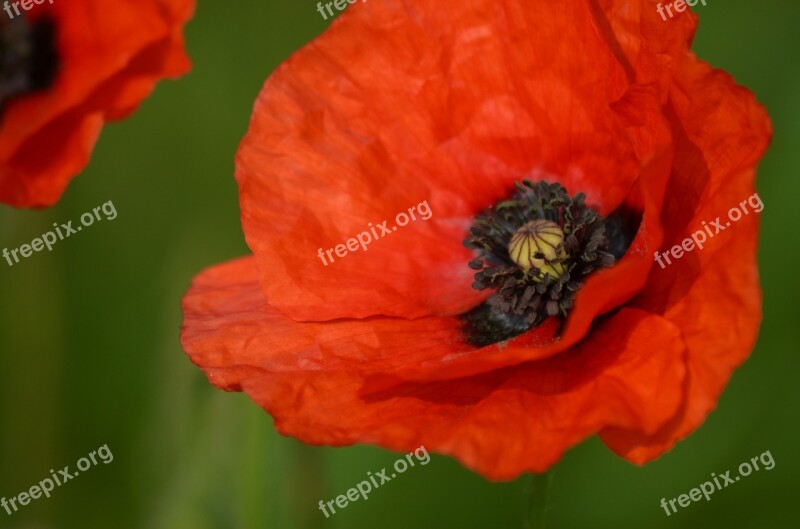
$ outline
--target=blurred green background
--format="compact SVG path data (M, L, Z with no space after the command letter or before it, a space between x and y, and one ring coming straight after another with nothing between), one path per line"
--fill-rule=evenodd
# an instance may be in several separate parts
M73 182L60 205L38 213L0 207L0 247L16 247L108 200L114 201L119 218L102 222L13 268L0 264L0 496L12 497L57 470L107 443L115 461L95 468L10 516L0 509L0 527L40 529L370 528L522 528L525 480L493 485L448 459L434 456L428 466L418 466L327 520L316 507L319 499L329 500L395 460L396 455L370 446L336 449L307 447L274 433L271 418L242 395L215 391L179 348L180 300L191 277L203 268L247 253L240 227L232 157L248 123L252 104L266 76L295 50L321 32L326 25L311 2L268 1L237 4L201 0L186 33L194 71L180 81L163 83L132 118L105 128L88 169ZM758 345L750 360L734 376L717 409L698 432L657 461L642 469L622 461L594 438L569 452L554 470L547 512L548 528L663 528L797 527L796 497L800 473L798 407L800 366L797 298L800 264L794 197L800 196L800 71L798 63L800 4L792 0L712 0L697 9L701 21L695 48L701 57L730 72L768 107L777 133L761 168L758 190L765 203L760 254L766 313ZM661 497L674 497L768 449L776 459L775 469L758 473L668 518L659 506Z

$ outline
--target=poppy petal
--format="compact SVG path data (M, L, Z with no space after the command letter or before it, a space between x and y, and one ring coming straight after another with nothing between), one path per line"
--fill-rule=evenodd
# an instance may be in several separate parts
M596 6L596 13L599 27L603 28L620 62L624 65L630 77L640 84L651 84L657 88L661 103L666 102L672 82L672 71L679 57L683 56L689 49L697 28L698 16L689 9L679 16L672 18L666 23L658 13L659 0L599 0L591 3Z
M735 223L730 223L708 240L702 250L695 249L664 269L654 268L645 288L632 305L661 315L680 327L688 349L688 373L685 400L680 413L656 435L622 429L609 429L601 435L608 446L624 457L642 464L660 455L699 426L715 406L734 369L746 359L755 344L761 317L761 299L756 258L758 231L758 214L751 210ZM671 100L684 134L678 136L676 161L664 214L672 221L667 227L665 249L679 245L694 232L703 229L703 223L722 217L723 224L730 208L738 208L754 195L754 166L766 150L771 134L771 126L764 110L747 90L737 86L729 76L692 57L687 57L681 65Z
M48 16L54 21L59 62L59 72L51 88L10 101L0 121L0 201L19 207L39 207L51 205L59 199L70 180L86 165L102 125L109 120L120 119L130 114L163 77L176 77L189 70L189 62L183 50L182 28L193 12L194 0L119 0L113 3L91 0L74 5L65 3L43 4L32 11L32 20Z
M512 479L524 471L543 471L570 447L603 428L612 425L654 432L676 413L682 393L684 348L679 330L662 317L626 308L598 324L591 336L569 352L550 359L467 378L431 383L408 383L382 391L365 391L365 378L421 358L430 344L447 339L447 319L396 320L402 332L391 332L391 327L377 319L349 322L299 323L286 318L268 305L255 286L257 279L252 257L212 268L198 276L184 302L183 347L218 388L244 391L274 417L277 430L312 444L344 445L358 442L373 443L397 450L411 450L423 444L430 450L454 456L467 466L494 480ZM405 331L408 325L416 325L416 337ZM368 362L363 356L366 350L372 351ZM652 350L653 342L664 345Z
M514 182L524 178L560 181L571 193L585 192L590 205L607 215L627 199L651 154L630 137L630 117L613 106L633 88L587 1L498 5L492 0L466 0L453 7L426 0L372 3L343 13L330 30L291 57L267 81L257 101L249 129L236 156L243 229L258 262L262 287L270 304L298 321L382 315L412 318L461 314L484 300L487 294L471 289L472 273L465 265L473 255L461 245L474 215L508 194ZM432 216L392 230L397 215L426 200ZM388 225L370 245L359 246L354 238L386 220ZM642 124L662 118L637 116Z

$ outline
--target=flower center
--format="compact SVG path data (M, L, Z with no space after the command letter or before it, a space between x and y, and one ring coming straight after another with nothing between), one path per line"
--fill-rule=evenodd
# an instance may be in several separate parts
M585 196L580 192L572 198L560 184L555 183L523 181L511 197L477 215L464 245L477 251L477 257L468 264L476 272L473 287L479 290L494 289L494 294L482 305L464 315L467 339L471 343L482 346L509 339L534 327L549 317L566 318L573 305L575 295L588 275L601 268L611 266L630 244L628 239L621 253L611 252L612 243L606 232L606 220L585 204Z
M530 222L521 228L512 236L508 246L508 252L510 257L523 271L527 272L532 269L539 271L532 276L533 282L542 282L546 273L555 280L559 279L565 272L565 260L567 256L563 243L564 235L560 227L554 222L547 220L539 219Z
M0 16L0 114L7 103L12 98L50 87L54 79L58 62L56 50L54 24L48 19L41 19L31 23L22 15L7 21L5 16Z

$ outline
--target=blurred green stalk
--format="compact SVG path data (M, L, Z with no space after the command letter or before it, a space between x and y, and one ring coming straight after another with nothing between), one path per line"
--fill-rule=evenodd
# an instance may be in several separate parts
M525 489L527 500L525 523L525 529L544 529L546 522L546 512L549 486L552 478L551 471L539 474L531 474L526 485Z

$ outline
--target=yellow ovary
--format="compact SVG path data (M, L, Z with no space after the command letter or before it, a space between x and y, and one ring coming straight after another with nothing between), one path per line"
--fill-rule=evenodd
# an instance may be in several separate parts
M554 222L547 220L535 220L520 228L512 237L508 246L509 257L525 272L533 268L539 269L539 274L533 277L537 281L543 281L545 273L555 279L560 278L565 271L564 261L567 255L563 245L564 234L560 227Z

